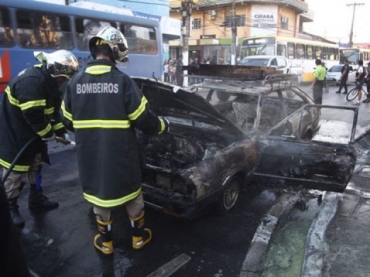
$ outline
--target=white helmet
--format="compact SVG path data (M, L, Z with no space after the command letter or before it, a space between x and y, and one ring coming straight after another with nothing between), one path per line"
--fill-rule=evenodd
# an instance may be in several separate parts
M107 26L98 32L96 36L92 37L89 42L89 48L92 55L92 50L94 46L108 44L112 51L115 62L128 62L128 45L126 40L124 36L120 31L113 27Z
M62 77L71 78L78 70L79 65L77 59L70 51L64 50L58 50L51 53L39 52L35 50L34 55L37 60L41 62L45 62L49 72L52 77Z

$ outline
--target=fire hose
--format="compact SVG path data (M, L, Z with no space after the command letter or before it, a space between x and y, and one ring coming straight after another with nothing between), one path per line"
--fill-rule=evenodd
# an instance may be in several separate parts
M1 179L0 185L1 184L3 186L10 173L21 156L24 152L35 140L39 138L40 137L36 136L32 138L31 138L22 148L18 153L16 156L8 169ZM65 145L75 145L75 142L71 140L67 140L67 139L55 136L54 139L57 142L61 143Z

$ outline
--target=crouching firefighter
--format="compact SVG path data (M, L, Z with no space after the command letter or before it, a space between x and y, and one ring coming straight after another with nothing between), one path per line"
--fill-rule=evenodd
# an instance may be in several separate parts
M122 33L113 27L105 27L96 36L91 38L89 42L89 49L94 60L89 63L86 69L74 76L68 84L66 90L62 104L61 113L66 128L74 131L76 140L77 157L80 179L82 186L84 198L92 204L99 232L94 239L94 246L104 254L113 254L112 221L111 210L115 207L125 205L132 227L132 248L141 250L151 239L151 230L145 227L144 205L141 187L141 162L139 145L136 135L135 128L141 129L145 133L151 135L166 133L168 129L168 122L165 118L159 117L150 110L149 103L132 79L117 68L116 64L120 62L128 62L128 48L126 40Z
M17 201L23 187L22 177L26 172L30 186L30 191L28 200L29 208L44 209L55 209L59 203L50 201L43 193L41 182L41 170L43 162L48 162L47 141L52 140L56 136L64 137L67 133L61 121L60 115L61 95L60 86L78 71L78 62L76 58L71 52L64 50L59 50L48 54L40 52L34 53L36 59L41 63L23 70L7 85L0 107L0 165L3 169L3 177L10 173L4 182L4 187L8 200L11 217L15 225L22 227L25 221L19 212Z

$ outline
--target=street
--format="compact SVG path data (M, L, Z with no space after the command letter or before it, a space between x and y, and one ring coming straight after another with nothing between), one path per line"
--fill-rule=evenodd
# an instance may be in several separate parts
M96 225L91 206L83 199L78 177L75 149L71 146L65 146L58 144L49 144L52 166L45 166L43 170L43 186L45 194L52 200L59 202L59 208L45 213L34 213L27 208L28 186L24 189L20 198L20 211L27 223L20 233L30 268L41 276L152 276L231 276L242 276L242 266L251 266L250 270L254 271L248 259L248 252L257 229L260 225L262 219L273 205L277 203L282 196L296 198L300 191L267 188L265 184L245 184L237 206L226 215L216 215L213 211L194 220L178 219L146 208L146 222L153 232L153 241L141 251L131 250L131 231L124 207L113 211L113 234L115 251L112 257L103 256L94 249L93 238L97 232ZM350 105L343 94L336 94L337 87L330 87L329 93L324 93L323 104ZM358 125L364 127L369 125L369 104L361 104ZM310 207L319 207L316 203L320 193L306 195L303 199ZM310 209L311 217L307 217L306 230L319 209ZM309 86L301 86L310 95L312 91ZM341 114L330 115L339 119ZM273 274L264 276L289 276Z

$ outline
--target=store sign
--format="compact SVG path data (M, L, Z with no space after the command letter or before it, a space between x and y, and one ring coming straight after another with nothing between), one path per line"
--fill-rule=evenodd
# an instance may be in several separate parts
M215 39L216 37L216 35L214 34L212 35L200 35L200 39Z
M277 21L278 13L278 5L265 6L267 5L252 5L252 21L251 36L273 35L277 33L278 19Z

